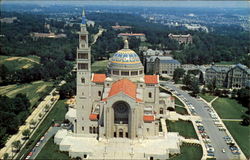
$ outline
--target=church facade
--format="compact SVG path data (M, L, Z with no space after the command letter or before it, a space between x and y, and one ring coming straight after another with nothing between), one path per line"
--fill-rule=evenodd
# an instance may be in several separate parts
M55 136L54 141L60 146L60 150L64 151L68 151L71 157L79 157L89 159L98 159L102 158L115 159L146 159L151 158L164 159L168 158L170 153L180 153L179 147L181 143L178 138L178 133L162 133L160 119L168 114L168 108L174 108L174 99L171 95L164 93L160 93L159 86L159 79L158 75L144 75L144 68L139 57L133 50L129 49L129 45L127 40L124 41L124 48L116 52L109 61L106 74L101 74L91 73L91 49L88 43L88 33L86 26L85 14L83 13L80 35L79 33L79 46L77 49L77 87L76 104L75 109L71 109L71 113L67 113L67 117L73 125L73 131L63 129L59 130Z

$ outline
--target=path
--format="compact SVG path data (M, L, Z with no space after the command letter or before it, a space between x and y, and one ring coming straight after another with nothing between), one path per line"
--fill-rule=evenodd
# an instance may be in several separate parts
M209 102L208 102L211 106L212 104L218 97L218 96L214 98L214 99Z
M99 32L96 34L95 34L93 38L94 40L91 44L91 45L95 44L96 40L97 42L98 37L102 35L102 33L106 30L102 28L99 28Z

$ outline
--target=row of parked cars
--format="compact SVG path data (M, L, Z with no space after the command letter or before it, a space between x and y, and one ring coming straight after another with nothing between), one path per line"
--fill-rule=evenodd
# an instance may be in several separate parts
M214 124L217 126L220 131L226 131L226 130L223 126L217 115L209 106L205 106L209 112L210 115L213 120ZM222 138L226 141L227 145L228 143L229 148L233 154L239 155L240 153L238 147L236 146L235 145L233 142L232 138L230 136L226 136ZM222 149L222 152L225 153L225 149Z
M230 136L226 136L222 138L226 141L226 142L228 145L231 152L236 155L240 155L239 149L236 145L235 147L235 143L233 143L233 141L231 137Z
M44 139L44 136L42 136L38 142L36 144L34 148L33 148L31 152L29 152L29 153L25 159L26 160L32 159L31 158L37 147L39 147L41 143Z
M207 155L211 157L214 157L214 147L212 146L210 138L207 134L203 125L202 121L197 121L199 120L195 121L196 123L196 125L198 129L203 141L205 144L205 146L207 150Z

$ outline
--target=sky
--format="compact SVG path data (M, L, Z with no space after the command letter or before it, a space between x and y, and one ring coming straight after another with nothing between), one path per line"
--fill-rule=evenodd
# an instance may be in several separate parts
M95 0L89 1L81 0L83 1L67 0L55 0L57 1L49 0L38 1L32 0L18 0L20 1L11 0L5 1L7 0L3 0L2 3L32 3L44 5L59 4L63 4L67 5L68 4L75 5L79 4L86 5L108 5L129 6L144 6L151 7L149 6L156 7L204 7L215 8L213 7L220 8L249 8L250 10L250 1L212 1L214 0L206 1L194 1L196 0L191 1L187 0L185 1L181 1L177 0L173 1L164 0L160 1L155 1L151 0L145 1L138 1L140 0L134 1L132 0L128 1L124 0L116 1L108 0L110 1L103 0L99 1Z

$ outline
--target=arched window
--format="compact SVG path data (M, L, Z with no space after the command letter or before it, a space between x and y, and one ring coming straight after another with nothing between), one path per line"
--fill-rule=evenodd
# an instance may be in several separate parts
M95 135L95 131L96 131L94 126L93 128L93 132Z
M85 78L81 78L81 83L85 83Z
M163 108L160 108L160 114L163 114Z
M150 91L148 94L149 99L150 98L152 98L152 93Z
M101 94L101 91L98 91L98 95L100 98Z

